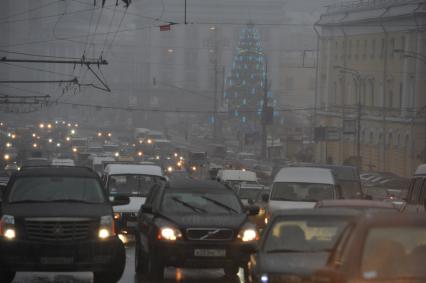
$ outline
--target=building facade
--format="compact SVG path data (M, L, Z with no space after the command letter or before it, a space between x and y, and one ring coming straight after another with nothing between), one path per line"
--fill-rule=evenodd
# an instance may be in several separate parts
M388 171L403 176L411 175L418 164L425 161L426 99L426 29L425 2L418 0L371 0L353 2L330 6L317 23L319 54L319 63L317 69L316 104L315 125L338 129L338 135L317 142L315 153L316 160L322 162L331 162L339 164L355 164L365 171Z

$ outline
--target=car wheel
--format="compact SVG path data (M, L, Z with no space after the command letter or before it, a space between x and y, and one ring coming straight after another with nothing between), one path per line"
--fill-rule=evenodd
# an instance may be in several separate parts
M230 277L230 278L234 277L238 274L239 270L239 266L237 265L230 265L232 266L228 266L224 268L225 275L226 277Z
M126 262L126 254L125 249L123 244L121 244L120 247L117 252L114 256L114 259L110 267L107 271L98 272L94 272L94 283L114 283L118 282L121 278L124 271L125 266Z
M152 255L148 255L148 257L146 261L146 274L148 279L157 280L162 280L164 276L164 265L157 259Z
M13 281L15 277L16 273L17 272L7 270L4 270L0 271L0 282L5 283L9 283Z

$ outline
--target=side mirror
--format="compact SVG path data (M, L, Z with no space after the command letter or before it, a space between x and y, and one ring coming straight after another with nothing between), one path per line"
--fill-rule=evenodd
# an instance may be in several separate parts
M260 210L259 206L255 205L250 205L245 208L247 215L252 216L258 215Z
M148 204L145 204L141 206L141 209L142 213L146 213L151 214L153 213L153 209L152 205Z
M330 268L323 268L315 272L312 278L312 282L315 283L335 283L344 282L345 280L343 273L337 270Z
M126 205L130 203L130 198L127 196L115 196L114 198L113 196L112 205L115 206Z
M267 203L269 202L269 194L265 193L263 194L262 194L261 198L262 202Z

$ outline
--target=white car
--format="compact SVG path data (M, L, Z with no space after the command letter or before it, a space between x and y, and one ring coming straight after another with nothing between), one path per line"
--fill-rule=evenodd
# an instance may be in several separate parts
M274 211L280 209L295 209L314 208L317 201L341 198L341 190L336 183L332 170L323 168L307 167L287 167L281 169L276 176L272 184L269 205L269 211Z
M166 179L160 166L150 164L128 163L111 163L105 166L103 177L103 181L110 197L121 196L127 196L130 200L129 204L114 207L114 216L120 232L122 236L131 233L133 233L136 226L136 218L141 206L145 203L146 197L151 189L162 186L166 183Z

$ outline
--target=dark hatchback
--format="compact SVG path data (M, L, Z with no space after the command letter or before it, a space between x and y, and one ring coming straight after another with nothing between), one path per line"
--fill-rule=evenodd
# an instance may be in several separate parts
M326 266L328 259L340 237L356 218L360 215L359 211L347 209L324 209L319 210L307 209L290 210L280 211L275 214L270 223L262 234L262 238L259 243L258 252L251 256L249 264L249 271L248 282L255 283L308 282L315 271Z
M142 207L138 217L138 228L135 257L135 267L137 274L152 279L158 279L163 277L164 268L168 266L194 268L224 268L225 274L232 277L236 275L240 267L246 267L250 254L254 252L258 235L254 224L249 222L248 215L253 215L258 213L259 208L254 206L244 208L236 195L233 191L214 181L180 180L158 190L153 190Z
M92 169L72 167L47 167L24 168L19 172L13 175L6 189L1 206L0 239L0 274L1 282L12 282L16 271L90 271L94 273L94 282L117 282L121 277L125 264L125 248L115 233L112 206L103 189L98 175ZM125 204L129 199L115 200L115 204Z

